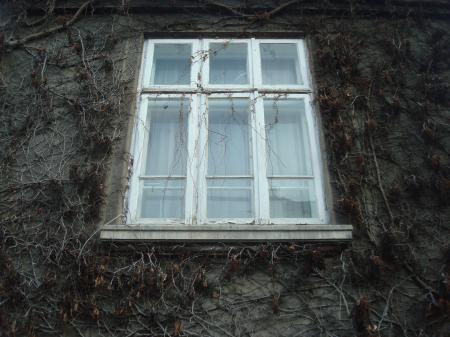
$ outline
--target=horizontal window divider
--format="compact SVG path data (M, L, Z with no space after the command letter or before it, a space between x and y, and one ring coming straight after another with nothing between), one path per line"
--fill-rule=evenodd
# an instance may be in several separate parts
M149 190L166 191L181 191L184 189L181 187L169 187L163 186L165 187L155 186L143 186L144 191L145 190Z
M208 190L223 190L227 191L232 190L252 190L254 189L250 186L208 186Z
M199 93L199 89L195 88L181 88L183 87L175 88L166 87L164 88L151 88L147 87L141 89L141 94L194 94Z
M278 175L271 175L266 177L269 179L303 179L314 179L314 176L298 176L292 175L288 176Z
M276 88L269 88L265 87L267 88L258 88L254 90L257 90L259 94L279 94L283 95L294 94L308 94L312 93L312 89L305 89L297 88L299 89L293 88L294 89Z
M278 187L270 187L271 190L294 190L298 191L299 190L303 190L307 191L310 189L306 187L280 187L276 186Z
M168 87L164 88L151 88L148 87L141 89L141 94L200 94L209 95L217 93L229 94L236 93L253 93L257 90L259 94L277 94L283 95L296 94L311 94L313 90L309 89L286 89L278 88L280 89L270 88L208 88L204 89L200 88L172 88Z
M235 175L231 176L206 176L207 179L253 179L253 176L247 175L249 176L238 176Z
M142 180L149 180L164 179L173 180L182 179L186 179L186 176L139 176L139 179Z

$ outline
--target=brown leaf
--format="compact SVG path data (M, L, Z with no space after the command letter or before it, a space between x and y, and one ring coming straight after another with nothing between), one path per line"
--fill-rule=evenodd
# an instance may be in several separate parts
M279 313L280 299L279 295L273 295L272 300L272 310L274 314L278 314Z
M180 336L182 332L182 322L180 321L175 321L174 326L174 336Z

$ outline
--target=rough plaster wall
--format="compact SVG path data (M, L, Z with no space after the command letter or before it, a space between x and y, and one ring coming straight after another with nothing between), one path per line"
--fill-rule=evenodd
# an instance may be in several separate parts
M444 57L449 44L449 23L415 19L343 17L339 18L290 16L288 12L266 21L250 22L244 18L185 12L186 14L107 15L87 17L66 30L1 53L1 116L0 213L2 222L0 260L0 336L369 336L448 336L448 290L443 282L449 270L449 179L450 118L448 94L449 60ZM201 247L101 244L94 234L103 199L121 203L121 182L127 166L129 122L133 115L133 104L143 31L243 31L303 30L311 38L318 100L322 116L336 209L342 221L351 221L355 226L353 246L343 249L321 245L278 244ZM25 29L18 24L8 34L23 35L42 27ZM105 213L103 222L114 215ZM50 26L62 18L45 23Z

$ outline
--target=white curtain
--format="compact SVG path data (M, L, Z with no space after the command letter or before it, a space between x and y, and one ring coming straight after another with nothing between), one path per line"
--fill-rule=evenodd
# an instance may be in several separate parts
M314 179L303 179L297 176L313 176L310 144L305 112L305 104L303 100L264 100L264 107L266 128L267 172L269 182L270 214L271 218L309 218L317 216L317 210L314 189ZM287 176L290 178L282 178Z
M189 107L189 100L176 100L158 99L149 102L147 117L147 129L148 135L146 161L144 175L150 177L141 181L141 209L140 216L144 218L184 218L184 201L187 152L187 123ZM151 176L161 176L158 178L151 178ZM173 175L180 176L173 179Z
M244 177L252 175L249 116L249 101L245 99L228 99L210 99L208 105L208 177L207 181L208 187L208 198L207 217L212 218L253 218L253 179ZM232 178L218 178L218 176L235 176Z
M288 85L301 84L301 76L297 48L296 44L281 43L277 44L270 43L262 43L260 46L261 58L262 78L263 84L278 85Z
M167 101L169 100L157 100L149 102L147 122L147 126L149 130L145 175L160 175L164 176L179 175L186 175L187 145L187 125L189 106L189 101L186 99L182 101L178 100Z
M154 50L151 80L151 84L162 85L174 85L189 84L190 82L191 66L191 44L154 44Z
M247 57L247 43L232 43L228 44L218 43L211 43L209 51L210 64L209 79L209 84L248 84Z
M307 125L306 121L304 100L265 100L264 105L268 159L268 175L312 175L311 154Z
M249 101L246 99L228 99L210 99L208 105L208 175L219 175L223 176L234 175L249 175L251 171L249 124Z

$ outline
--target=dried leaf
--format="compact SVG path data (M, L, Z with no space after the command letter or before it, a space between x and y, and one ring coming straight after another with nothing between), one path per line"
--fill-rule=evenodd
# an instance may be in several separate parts
M174 336L180 336L182 332L182 322L180 321L175 321L174 326Z

